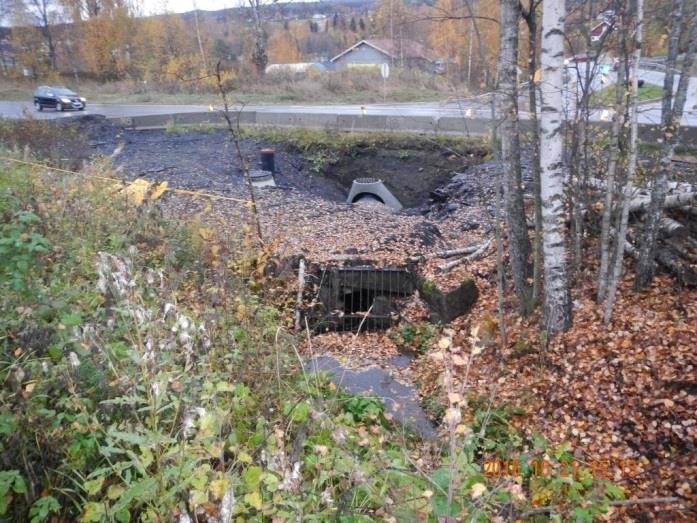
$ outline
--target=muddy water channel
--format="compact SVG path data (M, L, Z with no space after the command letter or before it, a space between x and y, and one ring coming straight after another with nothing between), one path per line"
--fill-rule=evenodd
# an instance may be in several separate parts
M394 418L395 423L410 431L418 433L423 439L432 439L436 437L436 430L420 403L416 390L414 386L401 383L395 380L389 370L376 366L358 370L348 369L331 356L318 356L306 363L306 368L312 371L328 373L332 382L348 392L355 394L362 394L378 398L384 402L387 410ZM390 363L396 367L407 366L411 361L411 357L404 355L394 357Z

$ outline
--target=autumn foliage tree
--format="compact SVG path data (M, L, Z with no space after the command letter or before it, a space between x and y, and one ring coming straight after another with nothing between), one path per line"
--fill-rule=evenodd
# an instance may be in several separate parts
M90 70L103 79L119 79L125 76L129 68L131 60L131 43L135 27L134 20L127 6L113 5L108 9L101 10L98 15L92 17L80 24L83 57Z
M435 55L446 62L446 73L456 73L453 79L466 80L470 87L486 88L486 71L495 71L499 54L499 2L483 3L473 0L438 0L425 14L430 21L428 42Z
M301 61L301 56L297 41L290 30L281 28L273 32L270 37L268 43L268 53L270 62L282 64L293 63Z
M467 52L470 35L465 29L464 13L456 0L438 0L433 8L434 16L428 38L428 42L434 53L446 62L446 72L451 72L454 65L459 71L466 59L465 54Z
M60 18L61 6L53 0L19 0L15 7L14 26L21 27L21 31L13 31L13 44L17 52L20 62L31 69L35 74L49 70L54 70L58 67L57 52L57 40L55 32L55 25Z

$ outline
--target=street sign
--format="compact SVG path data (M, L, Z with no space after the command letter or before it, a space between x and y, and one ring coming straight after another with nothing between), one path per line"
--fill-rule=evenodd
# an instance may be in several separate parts
M389 76L390 71L389 64L385 63L382 63L380 67L380 71L383 79L387 79Z

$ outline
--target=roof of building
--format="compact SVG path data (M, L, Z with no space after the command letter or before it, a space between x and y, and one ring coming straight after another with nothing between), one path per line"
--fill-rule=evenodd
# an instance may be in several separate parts
M391 58L396 59L404 58L407 59L422 59L430 61L434 61L435 59L431 52L427 47L420 43L412 40L404 39L400 40L386 39L366 39L358 42L333 58L329 61L333 62L362 45L367 45L384 54Z
M606 20L603 21L594 26L591 30L590 34L591 38L600 39L604 36L606 32L612 28L612 24Z

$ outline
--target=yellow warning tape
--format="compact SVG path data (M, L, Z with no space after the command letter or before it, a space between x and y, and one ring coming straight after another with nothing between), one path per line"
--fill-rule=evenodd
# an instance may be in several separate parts
M0 160L41 168L62 173L90 177L102 180L113 181L121 183L127 183L123 179L79 172L55 167L35 162L26 161L8 157L0 156ZM166 192L171 192L193 196L197 196L215 199L238 202L247 204L249 200L240 199L211 193L174 188L166 188L162 189Z

